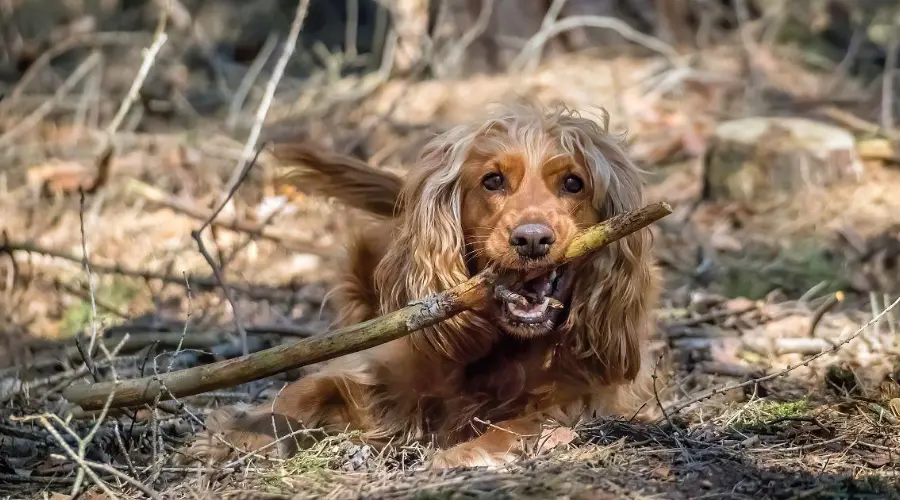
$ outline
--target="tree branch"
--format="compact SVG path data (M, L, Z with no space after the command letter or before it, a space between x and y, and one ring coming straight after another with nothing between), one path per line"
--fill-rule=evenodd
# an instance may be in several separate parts
M115 393L110 404L112 408L131 407L152 401L158 397L162 399L178 398L233 386L271 376L289 370L367 349L399 338L426 327L437 324L466 310L477 308L492 295L492 286L499 277L495 271L489 268L470 279L446 291L412 303L404 308L365 322L336 330L323 336L306 339L293 344L279 346L237 358L144 378L118 381L115 386L110 382L72 385L64 391L64 398L88 411L100 408L108 401L114 387ZM647 205L639 210L618 215L588 229L577 236L557 266L596 251L625 236L635 232L672 213L672 208L665 202Z

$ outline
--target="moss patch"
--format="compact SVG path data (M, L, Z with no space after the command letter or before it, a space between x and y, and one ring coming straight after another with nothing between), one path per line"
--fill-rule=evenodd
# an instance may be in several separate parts
M738 431L747 429L764 427L780 420L800 418L807 416L810 410L809 402L805 398L797 401L773 401L761 399L750 402L738 409L736 413L729 420L728 426Z
M819 293L831 293L846 289L849 284L846 271L841 263L836 261L826 249L808 244L801 247L766 252L762 251L749 252L742 259L730 259L725 265L720 282L724 294L731 297L746 297L752 300L761 299L774 290L779 289L789 296L798 296L820 283L824 283L824 287Z
M118 277L114 277L109 283L105 284L98 283L95 287L95 297L97 301L121 311L133 300L139 295L140 287L133 281ZM90 299L85 299L68 306L63 312L60 331L62 336L67 337L75 335L88 329L90 325L92 310ZM100 325L108 324L117 320L117 315L104 312L104 309L98 306L96 322Z

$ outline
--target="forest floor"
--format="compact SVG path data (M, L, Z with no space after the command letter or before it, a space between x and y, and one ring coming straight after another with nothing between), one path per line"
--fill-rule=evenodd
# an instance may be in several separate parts
M148 488L163 498L742 498L765 499L900 498L900 312L890 312L874 325L868 321L897 297L876 286L897 263L900 168L891 162L867 161L864 179L761 204L701 203L702 151L714 125L735 115L783 112L813 116L829 104L809 105L825 95L838 100L826 72L807 67L789 52L760 52L756 100L750 105L733 46L698 53L691 71L679 73L654 59L576 55L554 58L529 75L480 76L458 81L388 81L362 91L368 80L348 77L306 86L287 80L272 107L262 138L290 135L363 157L377 165L403 171L428 135L477 114L489 102L518 94L549 102L562 100L576 109L606 106L614 132L627 131L632 154L648 172L649 199L671 202L676 212L653 227L656 251L668 278L655 345L670 352L666 384L658 390L663 405L686 403L712 388L741 383L745 386L687 405L663 428L618 420L592 421L552 448L506 470L416 471L427 448L394 449L377 454L338 435L293 459L270 466L246 463L232 469L178 469L166 460L202 423L205 413L215 405L260 401L297 373L182 400L173 413L144 409L132 414L110 413L83 447L83 460L108 465L94 471L121 498L146 498ZM191 235L221 195L241 153L247 127L226 131L220 116L200 116L181 109L154 111L151 98L140 123L117 130L107 178L95 183L105 130L138 63L122 61L119 78L104 78L68 95L52 97L33 90L0 101L0 392L0 494L15 498L69 498L80 467L73 457L97 416L74 410L64 427L48 415L66 419L71 410L60 391L91 376L73 339L97 326L110 350L118 345L114 361L96 357L95 376L124 378L201 364L241 354L231 310ZM343 207L298 193L282 198L270 185L272 165L261 161L203 239L224 268L254 351L324 331L329 315L323 299L340 258L342 237L350 223ZM841 347L807 364L808 357L835 344ZM89 498L109 497L89 479ZM248 105L240 121L250 123L256 107ZM100 186L82 200L77 187ZM841 87L849 95L863 92L850 82Z

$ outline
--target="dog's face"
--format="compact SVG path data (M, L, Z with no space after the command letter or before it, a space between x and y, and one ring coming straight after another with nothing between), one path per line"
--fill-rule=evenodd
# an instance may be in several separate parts
M600 217L593 205L595 185L583 161L554 147L552 137L534 142L542 147L496 147L496 141L488 141L486 146L473 149L461 172L460 184L462 197L461 218L466 246L467 264L472 272L480 271L490 264L502 270L528 270L560 260L573 237L581 230L599 222ZM528 338L548 334L559 325L570 300L575 268L567 265L525 283L499 289L486 312L508 334Z

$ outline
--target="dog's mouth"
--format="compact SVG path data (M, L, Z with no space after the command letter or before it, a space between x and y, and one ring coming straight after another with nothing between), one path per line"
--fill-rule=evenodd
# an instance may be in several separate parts
M510 284L498 284L495 288L495 297L499 310L498 318L501 328L514 335L530 337L547 333L555 328L562 313L565 309L572 278L569 266L564 265L525 282Z

